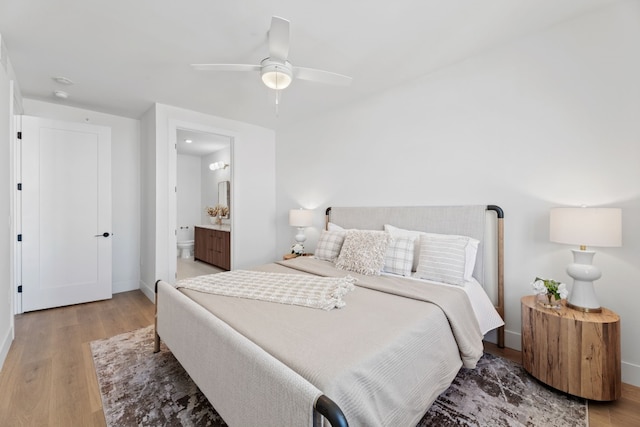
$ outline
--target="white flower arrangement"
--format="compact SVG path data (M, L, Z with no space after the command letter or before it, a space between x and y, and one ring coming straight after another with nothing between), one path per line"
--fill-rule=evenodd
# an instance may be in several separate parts
M533 283L532 281L532 286L536 294L541 294L548 295L549 301L553 295L557 301L564 299L568 296L568 292L566 284L549 279L544 279L536 277Z
M295 243L291 248L291 253L294 254L299 255L303 255L304 253L304 246L300 243Z

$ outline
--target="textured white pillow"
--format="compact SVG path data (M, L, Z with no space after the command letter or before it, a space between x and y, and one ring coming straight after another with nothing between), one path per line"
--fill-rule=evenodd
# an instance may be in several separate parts
M379 275L384 266L385 254L391 238L390 234L383 231L363 230L347 230L343 245L335 265L339 269L351 271L365 275Z
M393 238L388 247L385 255L384 272L406 276L411 276L414 256L414 245L415 237L400 237L396 238Z
M467 281L473 280L472 279L476 261L478 247L480 242L476 239L466 236L446 235L409 230L402 229L385 223L384 228L393 238L404 237L415 237L414 248L414 258L412 267L412 271L417 271L417 268L420 256L420 248L421 244L420 237L425 235L428 236L447 236L468 237L468 242L465 248L465 272L464 276Z
M319 239L314 255L315 258L327 261L335 262L339 255L345 238L346 232L344 231L323 231Z
M457 285L464 285L465 281L465 269L466 259L465 249L468 243L469 237L464 236L434 235L422 235L420 239L421 240L419 261L416 273L416 277L423 279Z

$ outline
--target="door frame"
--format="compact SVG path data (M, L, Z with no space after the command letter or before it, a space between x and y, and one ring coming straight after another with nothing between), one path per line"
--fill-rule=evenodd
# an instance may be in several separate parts
M12 339L15 338L14 315L22 313L22 295L18 290L22 280L21 273L21 252L17 236L22 232L21 220L22 216L21 195L18 189L18 185L21 181L22 172L21 167L21 141L18 137L18 132L21 131L21 117L24 112L21 98L17 84L13 79L10 83L10 96L12 100L10 108L10 159L11 157L10 183L12 191L10 193L10 211L13 216L10 222L10 235L12 239L12 245L10 245L10 282L13 287L13 297L11 303L11 321Z
M168 179L168 227L167 231L168 239L168 243L169 275L168 282L175 283L177 271L177 160L177 131L180 129L220 135L229 139L230 149L230 163L231 165L229 174L231 182L235 182L234 177L234 150L236 134L226 129L217 128L193 122L170 119L168 125L169 144L168 145L168 169L167 173ZM231 248L234 248L234 214L229 217L231 230ZM232 184L231 191L230 212L235 212L234 203L235 198L234 194L236 186ZM234 262L233 251L230 252L231 262L231 269L233 269Z

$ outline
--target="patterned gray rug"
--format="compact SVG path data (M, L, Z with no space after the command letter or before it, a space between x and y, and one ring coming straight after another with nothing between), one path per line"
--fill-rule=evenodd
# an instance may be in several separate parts
M153 354L153 330L151 326L107 339L91 342L91 348L101 393L105 416L108 426L227 426L170 352L164 345L160 353ZM588 425L586 401L548 389L528 375L519 365L497 356L485 354L474 370L462 369L449 389L441 394L417 426L540 426L563 427Z

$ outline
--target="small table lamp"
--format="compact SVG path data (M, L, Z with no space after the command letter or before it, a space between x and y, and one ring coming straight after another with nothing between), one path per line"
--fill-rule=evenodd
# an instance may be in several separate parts
M311 210L299 209L291 209L289 212L289 225L298 228L298 232L295 237L296 241L302 246L306 238L304 232L305 228L311 226L313 222L313 213Z
M550 212L550 241L559 243L579 245L580 249L572 249L574 262L567 267L567 272L574 280L573 286L567 299L567 306L577 310L588 312L601 312L601 308L597 300L593 285L593 281L601 278L601 271L591 263L595 252L587 250L586 246L607 247L616 247L621 246L621 209L617 208L553 208Z

